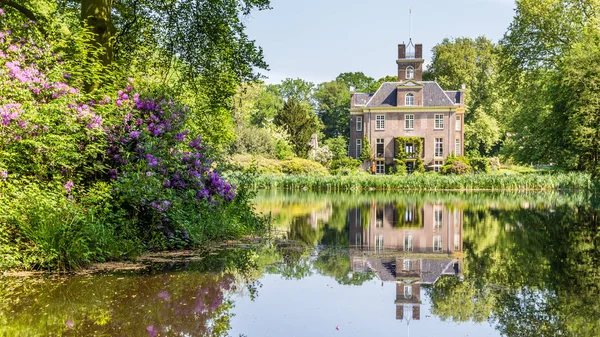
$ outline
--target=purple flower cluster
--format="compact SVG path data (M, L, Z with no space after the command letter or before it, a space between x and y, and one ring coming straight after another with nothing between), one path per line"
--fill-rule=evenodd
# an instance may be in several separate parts
M221 200L230 201L235 197L235 188L225 181L211 166L212 162L205 156L208 150L200 137L186 141L190 131L182 129L189 110L166 99L153 99L140 97L138 93L132 93L133 88L129 86L123 91L119 91L117 100L121 107L128 107L120 124L105 128L109 145L105 155L113 169L108 172L111 179L118 179L119 173L142 169L148 179L159 179L163 188L183 197L193 191L196 200L217 203ZM170 204L168 200L157 200L146 203L161 214L167 212Z

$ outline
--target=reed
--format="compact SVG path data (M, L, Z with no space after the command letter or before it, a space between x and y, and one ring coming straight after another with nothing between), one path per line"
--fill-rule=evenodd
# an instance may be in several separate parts
M594 183L588 173L555 173L551 174L531 173L533 174L509 175L501 175L479 174L456 176L448 176L433 174L398 176L387 175L383 176L369 175L347 176L301 175L258 175L253 180L253 186L257 189L277 189L300 190L328 191L345 190L493 190L503 191L508 190L589 190L594 188Z

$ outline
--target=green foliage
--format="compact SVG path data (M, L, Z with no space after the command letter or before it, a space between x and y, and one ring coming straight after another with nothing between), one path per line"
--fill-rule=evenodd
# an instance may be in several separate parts
M294 153L291 145L286 140L282 139L278 139L275 143L275 157L280 160L283 160L288 159L294 156Z
M488 158L482 157L473 157L469 158L469 163L475 173L487 173L491 172L491 167L490 162Z
M275 124L282 127L286 131L290 138L290 142L294 149L295 154L300 157L306 157L310 148L309 143L313 134L319 131L321 127L321 125L316 115L304 105L294 98L290 98L284 105L282 109L278 113L275 118Z
M338 175L334 176L308 175L259 175L252 183L255 188L278 189L292 189L297 190L304 189L328 191L343 190L367 190L371 189L382 190L469 190L478 189L501 190L530 190L553 189L563 190L578 189L595 189L589 174L581 173L557 173L552 174L493 175L487 174L478 174L465 176L429 174L415 174L408 176L355 175L349 176Z
M453 174L462 175L466 174L471 173L473 169L471 167L469 159L462 157L449 156L445 162L441 169L441 174Z
M248 171L254 171L261 174L298 174L321 175L327 175L328 171L324 166L317 162L300 158L293 158L284 160L270 159L261 156L235 155L230 158L228 164L230 170L239 172Z
M348 157L348 153L347 140L346 138L339 136L341 137L330 138L325 140L324 143L329 148L333 155L332 160L341 160Z
M395 173L402 175L405 175L407 171L406 163L407 159L413 160L414 164L414 171L422 173L425 172L424 162L422 158L423 144L422 138L418 137L395 137L395 143L397 150L397 154L394 160L395 166ZM411 154L406 152L406 148L407 144L412 144L413 148L413 153Z
M371 145L368 138L365 136L363 139L362 146L362 150L360 156L361 161L363 162L372 160L373 158L372 150Z
M355 172L360 169L361 162L360 160L351 158L346 156L339 159L332 160L330 167L331 173L335 175L337 174L344 175L348 175Z
M350 113L350 93L347 86L343 83L335 81L319 84L313 95L314 98L317 103L317 114L325 126L324 131L325 136L330 138L341 136L349 137Z
M345 84L347 88L351 89L357 92L374 92L372 89L376 82L373 78L367 76L361 72L348 72L339 74L334 81Z
M307 104L311 104L313 91L315 86L313 83L297 78L295 79L287 78L280 84L276 85L272 85L270 88L278 94L278 96L288 101L291 99L293 99L301 103Z
M308 156L308 159L319 163L327 167L328 167L333 157L333 153L328 149L330 148L326 145L315 149L311 149Z
M433 58L428 68L429 76L437 81L441 87L447 90L461 89L464 84L466 112L465 117L465 152L475 151L483 155L489 154L493 147L499 143L501 133L506 127L505 106L509 103L500 89L504 89L499 85L499 66L498 47L485 37L479 37L475 39L465 38L445 39L433 48Z

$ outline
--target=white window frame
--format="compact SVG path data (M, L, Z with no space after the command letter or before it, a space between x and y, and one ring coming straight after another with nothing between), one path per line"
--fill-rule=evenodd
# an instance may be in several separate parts
M414 67L410 66L409 65L406 69L406 79L409 80L413 80L415 76L415 71ZM410 73L409 71L410 69Z
M435 160L434 163L434 171L436 172L440 172L441 168L443 165L444 161L442 160Z
M460 251L460 235L459 233L455 233L454 236L454 250L456 251Z
M375 248L376 252L382 252L384 249L384 238L383 234L379 234L375 236Z
M414 114L406 114L405 117L405 129L409 130L413 130L414 128Z
M434 129L437 130L443 130L444 128L444 115L442 114L435 114L434 119Z
M436 235L434 236L433 237L433 251L436 252L442 252L443 250L443 243L442 236L440 235Z
M376 174L381 174L379 175L385 174L385 161L381 160L380 161L376 161Z
M461 131L462 129L462 116L458 115L456 117L455 131Z
M413 93L407 93L405 96L405 106L414 106L415 104L415 97Z
M404 250L407 251L412 251L413 249L413 236L410 234L405 234L404 241Z
M378 131L384 131L385 129L385 115L376 115L376 126L375 130Z
M443 158L444 153L443 144L443 138L435 138L434 145L434 158ZM439 146L439 153L438 150L438 144Z
M385 158L385 139L383 138L377 138L376 141L376 149L375 147L376 153L376 158ZM382 145L383 149L382 153L379 153L378 151L379 145Z
M404 288L404 297L408 299L408 298L412 298L413 294L412 293L412 286L408 285L405 285Z
M363 117L361 116L357 116L356 119L356 131L361 132L363 128Z
M362 139L356 139L356 157L357 159L361 157L362 153Z
M441 207L439 206L434 206L433 217L433 228L434 232L440 232L442 228L443 224L443 211Z
M460 156L461 155L461 151L462 147L461 144L461 140L459 139L455 139L455 154L456 156Z

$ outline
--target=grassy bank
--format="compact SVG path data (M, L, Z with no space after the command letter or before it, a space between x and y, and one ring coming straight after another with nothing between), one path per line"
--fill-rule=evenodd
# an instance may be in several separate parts
M532 173L519 175L498 175L482 174L458 176L447 176L432 174L401 176L388 175L384 176L369 175L349 176L284 175L259 175L252 181L255 189L285 189L298 190L302 189L328 191L337 190L566 190L591 189L594 185L589 174L581 173L558 173L548 174Z

